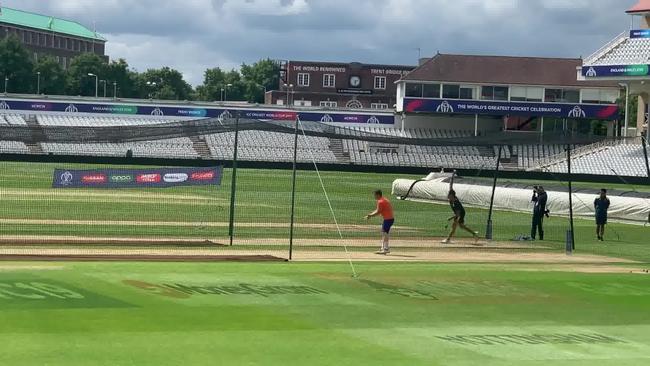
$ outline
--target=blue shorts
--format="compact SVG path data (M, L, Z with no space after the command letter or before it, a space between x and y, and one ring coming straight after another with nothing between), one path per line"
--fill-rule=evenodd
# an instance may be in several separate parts
M390 231L393 225L395 220L393 219L389 219L391 220L384 220L382 226L382 232L386 233L390 233Z
M599 225L606 225L608 220L607 219L607 215L597 215L596 218L596 224Z

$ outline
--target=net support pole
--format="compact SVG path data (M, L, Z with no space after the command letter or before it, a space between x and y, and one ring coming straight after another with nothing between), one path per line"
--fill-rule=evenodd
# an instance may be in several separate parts
M297 170L297 163L298 141L298 133L299 117L297 117L295 122L294 137L294 150L292 172L292 180L291 203L290 232L289 235L289 260L292 260L293 250L294 233L295 209L296 186Z
M234 238L234 228L236 193L237 174L238 158L238 153L239 125L240 115L237 111L235 122L235 137L234 141L233 164L232 170L231 193L230 207L229 228L229 245L232 246Z
M492 221L494 201L497 182L500 168L500 160L502 155L503 145L499 145L498 154L496 164L492 189L489 209L487 225L486 232L486 240L493 240L493 221Z
M566 248L568 254L572 253L575 249L575 240L574 223L573 200L572 180L571 159L571 145L567 143L567 149L566 147L567 155L567 176L568 182L569 204L569 210L570 230L567 236L567 240L568 241Z
M647 176L650 180L650 162L648 158L648 142L647 137L643 136L642 136L641 140L643 148L644 155L646 168L647 174Z

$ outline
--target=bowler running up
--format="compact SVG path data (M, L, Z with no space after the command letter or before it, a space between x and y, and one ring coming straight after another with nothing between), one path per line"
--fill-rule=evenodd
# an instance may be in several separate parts
M394 218L393 208L389 200L384 197L381 190L374 191L374 196L377 201L376 210L366 216L365 219L368 220L373 217L381 215L383 218L383 222L381 228L382 241L381 248L376 254L385 255L390 254L390 247L389 242L391 229L395 221Z

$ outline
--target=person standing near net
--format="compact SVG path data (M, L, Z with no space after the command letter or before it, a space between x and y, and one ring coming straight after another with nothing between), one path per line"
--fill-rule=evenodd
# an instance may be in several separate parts
M391 229L394 223L394 214L392 206L389 200L384 197L381 190L374 191L374 196L377 202L376 210L366 216L365 219L368 220L373 217L381 215L383 218L383 222L381 228L382 240L381 249L376 253L382 255L390 254L390 247L389 242Z
M605 226L607 225L608 211L610 205L610 201L607 197L607 189L601 189L599 197L595 199L594 204L595 211L596 229L597 237L599 241L604 241Z
M471 229L465 225L465 220L466 212L462 204L456 195L456 193L454 190L450 190L447 197L454 215L448 221L453 220L452 227L451 231L446 239L442 241L443 244L447 244L451 243L454 236L458 227L460 227L466 231L472 234L475 240L478 241L478 232Z
M539 234L539 239L543 241L544 237L543 223L544 217L547 213L546 208L548 198L547 194L542 186L535 186L534 189L533 196L531 200L534 204L533 211L533 216L531 234L531 239L536 241L536 237L537 231Z

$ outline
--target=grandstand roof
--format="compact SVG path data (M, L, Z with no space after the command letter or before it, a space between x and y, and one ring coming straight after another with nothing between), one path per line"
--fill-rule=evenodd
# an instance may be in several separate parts
M0 7L0 22L19 26L32 28L52 32L60 33L68 35L92 39L104 42L106 39L93 30L91 30L77 22L53 17L24 11L5 7Z
M492 84L511 84L553 86L569 86L618 87L617 82L601 81L578 81L576 71L583 63L582 59L564 58L523 57L503 56L461 55L443 54L438 54L404 77L403 80L418 81L456 82L469 83Z
M639 0L637 4L628 10L627 9L626 13L631 14L642 13L646 13L650 12L650 0Z

